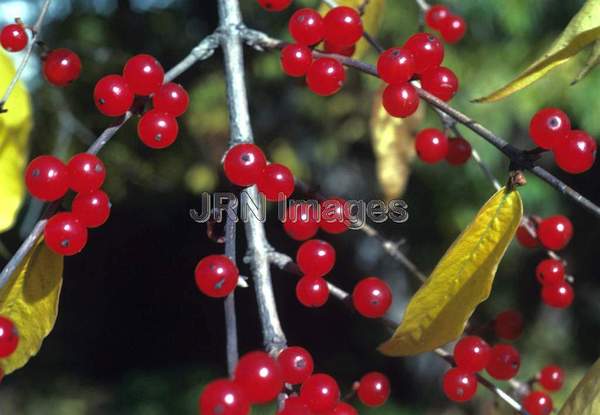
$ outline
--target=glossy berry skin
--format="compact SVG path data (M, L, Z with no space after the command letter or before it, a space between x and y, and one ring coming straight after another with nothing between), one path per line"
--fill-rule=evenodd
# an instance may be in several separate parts
M364 405L371 407L378 407L384 404L390 396L390 383L388 377L379 372L371 372L364 375L359 382L359 387L356 392L359 399Z
M448 151L446 155L446 160L449 164L454 165L462 165L466 163L470 158L472 154L472 147L468 141L461 137L457 137L455 138L450 138L448 141Z
M324 17L324 39L329 43L338 47L348 47L354 45L360 39L363 34L363 28L360 14L353 8L345 6L339 6L331 9Z
M402 48L391 48L380 54L377 63L377 71L381 79L388 84L402 84L411 80L415 72L415 65L412 53L406 49Z
M564 371L559 366L553 365L548 365L541 370L538 377L540 383L543 388L551 392L559 391L563 386L565 375Z
M595 162L597 146L596 141L588 134L583 131L578 130L574 130L567 133L565 137L557 143L553 150L555 161L559 168L571 174L579 174L585 172L591 168Z
M328 243L321 240L313 239L305 242L300 246L297 252L296 259L297 265L304 274L317 277L323 277L331 271L335 263L336 257L335 249Z
M294 177L291 171L286 166L276 163L272 163L265 166L261 173L257 182L258 191L263 194L268 201L277 201L283 198L288 198L293 193L295 185L294 181Z
M19 335L17 329L12 320L3 316L0 316L0 358L4 358L10 356L16 349L18 345L19 341Z
M322 17L316 10L309 8L304 8L296 11L291 17L288 24L288 28L291 35L298 44L309 46L318 43L323 39L324 33L324 23Z
M104 224L109 217L111 208L110 201L106 193L101 190L97 190L89 192L77 194L73 200L71 208L74 216L85 226L89 228L95 228Z
M322 96L329 96L334 94L340 90L346 78L345 70L342 64L332 58L320 58L313 61L306 74L306 82L310 90L316 94Z
M540 391L533 391L525 397L522 403L524 409L531 415L551 415L553 408L553 403L551 397L545 393Z
M451 15L441 21L439 30L442 37L446 43L453 44L459 42L464 36L467 30L467 24L465 20L460 16L456 15Z
M250 404L242 388L234 382L227 379L220 379L211 382L204 387L199 399L199 411L200 415L246 415L250 413Z
M328 233L335 234L343 233L348 230L350 212L346 205L346 200L339 198L331 198L321 202L321 217L319 223L320 229Z
M428 27L435 30L440 30L441 26L441 22L446 18L450 16L451 14L449 10L446 6L440 5L432 5L427 11L425 15L425 21Z
M520 366L520 354L513 346L506 344L497 344L492 349L490 359L486 369L489 375L498 380L507 380L513 378L518 373Z
M235 369L234 378L235 382L240 385L245 392L247 397L251 403L265 403L275 399L283 387L283 380L281 370L277 361L265 352L259 351L255 351L246 354L240 358Z
M318 207L309 203L293 203L288 207L286 217L283 223L284 230L291 238L299 241L303 241L312 238L317 232L319 228L319 224L317 221Z
M450 69L443 67L438 67L429 70L421 74L420 78L422 87L423 89L444 101L450 101L459 89L459 82L457 77Z
M101 160L95 155L87 153L81 153L72 157L68 163L67 166L69 177L69 187L76 192L90 192L99 189L105 181L106 175L106 170Z
M277 359L282 372L283 382L291 384L301 384L313 373L314 365L313 359L310 353L304 348L296 346L292 346L286 348L281 351Z
M289 396L284 402L283 408L277 412L277 415L311 415L311 411L303 400L298 396Z
M555 147L558 142L562 140L571 129L571 123L569 118L566 113L557 108L544 108L536 113L531 119L529 127L529 134L535 144L540 147L549 150Z
M359 414L357 410L352 406L345 402L341 401L336 404L336 405L333 410L328 413L328 414L335 415L357 415Z
M411 36L405 43L404 48L411 52L413 54L414 62L414 69L417 74L421 74L429 70L440 66L444 57L444 48L440 41L436 37L426 33L418 33Z
M60 48L62 49L55 49L48 53L43 62L43 74L47 81L53 85L61 87L65 86L77 79L80 75L82 66L81 61L78 55L69 49Z
M457 367L448 370L443 377L443 390L446 396L451 400L455 402L465 402L470 400L475 394L477 390L477 379L473 373Z
M415 141L415 147L418 157L423 161L430 164L433 164L445 159L448 153L448 139L442 131L432 128L421 130L417 135Z
M515 310L505 310L497 315L494 321L494 331L497 337L506 340L514 340L520 337L523 331L524 321L521 313Z
M453 354L456 365L462 369L471 372L477 372L485 369L489 362L491 354L491 347L481 338L477 336L465 336L455 346Z
M210 297L217 298L221 298L230 294L235 288L237 284L239 276L239 271L236 265L225 255L209 255L200 260L195 269L195 279L198 289L204 294Z
M223 166L225 174L229 181L238 186L250 186L256 184L259 180L266 165L266 157L260 148L253 144L245 144L238 144L230 148L226 154L224 159Z
M171 145L176 141L179 130L178 124L176 118L172 115L163 111L154 109L145 113L138 122L137 130L139 139L150 148L158 149L162 149Z
M407 82L403 84L388 85L384 90L382 97L382 103L387 112L392 116L404 118L413 114L417 109L419 105L419 97L414 87L409 83Z
M551 285L544 285L542 289L542 301L547 305L551 307L560 309L569 307L572 303L574 299L574 291L572 287L568 282L564 281Z
M296 44L290 44L283 48L280 56L280 60L283 71L288 75L294 77L300 77L306 74L312 63L312 52L307 46Z
M307 307L321 307L326 303L329 297L329 289L327 283L323 278L306 275L299 280L296 286L296 296L300 303Z
M3 48L9 52L17 52L23 50L26 46L28 42L28 38L27 34L25 30L21 25L17 24L9 24L4 26L0 34L0 42Z
M312 375L301 385L300 396L306 403L310 410L316 413L323 413L333 410L340 398L340 390L335 379L328 375L319 373Z
M533 220L532 226L535 226L536 230L536 236L532 235L527 226L522 222L517 229L516 236L517 240L521 246L531 249L537 248L539 245L539 241L537 237L537 226L539 225L539 221Z
M349 46L341 46L335 45L325 41L323 44L323 50L327 53L338 54L343 56L352 57L356 50L356 44Z
M184 114L188 107L189 103L189 97L187 91L180 85L172 81L161 86L159 90L153 95L153 106L155 110L166 112L175 117L178 117Z
M69 181L68 169L61 160L53 156L45 155L37 157L30 162L25 171L25 183L28 190L31 195L43 201L54 201L64 196L68 189Z
M550 258L542 260L537 266L536 269L536 277L541 284L546 285L551 285L559 283L563 281L565 274L565 270L564 266L562 262L555 259Z
M538 239L544 247L550 250L561 250L568 244L572 237L573 233L573 227L571 221L566 217L562 215L555 215L542 220L537 229Z
M95 103L99 111L105 115L114 117L123 115L129 110L133 103L134 95L128 84L123 77L116 75L107 75L99 80L95 86L93 95Z
M126 63L123 70L123 76L129 85L134 94L144 96L157 92L163 83L164 77L164 71L161 65L153 56L145 54L138 54L129 59Z
M71 213L64 212L56 214L49 219L44 230L44 239L47 246L57 254L65 256L70 256L79 253L86 245L88 237L88 233L87 228Z
M279 12L284 10L289 7L293 0L257 0L258 4L264 9L271 12Z
M367 277L359 282L354 288L352 295L352 299L353 305L357 312L363 316L369 318L377 318L381 317L386 313L390 306L392 301L392 296L390 288L386 282L376 277Z

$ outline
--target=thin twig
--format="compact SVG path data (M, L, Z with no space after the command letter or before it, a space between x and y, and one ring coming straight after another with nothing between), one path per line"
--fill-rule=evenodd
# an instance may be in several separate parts
M431 6L424 0L415 0L416 3L421 10L423 12L424 12L428 11Z
M237 327L237 323L235 305L235 291L232 291L225 299L224 304L226 328L226 349L228 372L231 378L233 376L239 356L238 348ZM227 211L227 217L225 227L225 255L229 257L235 265L236 261L236 228L237 202L230 202Z

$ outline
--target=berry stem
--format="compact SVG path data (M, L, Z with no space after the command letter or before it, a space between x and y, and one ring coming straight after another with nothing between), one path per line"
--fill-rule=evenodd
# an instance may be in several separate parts
M225 298L224 305L226 329L226 349L228 372L231 378L233 376L239 357L238 347L237 324L235 305L235 289ZM236 264L236 222L235 218L237 213L237 203L229 203L227 211L227 218L225 226L225 255L229 257L234 264Z

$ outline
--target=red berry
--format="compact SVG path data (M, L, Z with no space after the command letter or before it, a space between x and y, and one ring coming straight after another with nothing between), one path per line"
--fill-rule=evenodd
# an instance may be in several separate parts
M277 359L282 372L283 380L285 383L294 384L301 384L312 374L314 367L313 359L310 353L304 348L296 346L292 346L282 350Z
M64 196L68 189L69 179L68 170L62 161L53 156L44 155L37 157L30 162L25 172L25 182L28 190L31 195L41 200L48 201L54 201Z
M296 296L300 303L307 307L321 307L326 303L329 297L329 289L327 283L323 278L306 275L299 280L296 286Z
M330 413L332 415L357 415L359 414L357 410L352 406L345 402L342 401L338 402L334 408Z
M264 9L271 12L279 12L284 10L289 7L293 0L257 0L258 4Z
M88 236L87 228L71 213L63 212L56 214L50 218L46 224L44 231L44 239L47 246L57 254L65 256L70 256L78 253L83 249L87 242Z
M312 238L317 233L319 226L317 219L318 211L318 206L308 203L291 203L287 210L287 214L283 224L284 229L291 238L301 241Z
M425 21L428 27L435 30L439 30L441 27L441 22L447 17L451 14L449 10L446 6L440 5L432 5L427 11L425 15Z
M346 77L343 65L333 58L320 58L313 61L308 70L306 76L306 82L310 90L316 94L322 96L327 96L332 95L339 91L343 85Z
M491 347L481 338L477 336L465 336L455 346L453 355L457 366L469 372L477 372L483 370L488 365L491 354Z
M533 391L524 398L523 403L523 407L529 415L551 415L553 408L553 404L552 400L549 395L543 392L537 391Z
M331 271L335 263L336 255L335 249L328 243L321 240L313 239L305 242L300 246L297 252L296 259L297 264L302 272L306 275L321 277L326 275Z
M153 105L155 110L166 112L176 117L183 115L187 109L189 104L189 97L187 91L180 85L176 83L170 82L161 86L159 90L153 95Z
M96 84L94 90L94 100L99 111L108 116L120 116L124 114L129 110L133 103L134 95L127 82L124 78L118 75L107 75L99 80Z
M359 382L359 387L356 393L359 399L365 406L376 407L383 405L389 397L390 393L390 383L388 379L384 374L377 372L371 372L364 375Z
M324 24L324 39L329 43L338 47L348 47L353 45L360 39L363 34L363 28L360 14L353 8L345 6L339 6L331 9L325 16L323 20Z
M462 402L469 401L475 394L477 390L477 377L471 372L458 367L449 369L445 374L443 378L443 390L446 396L451 400L457 402Z
M290 18L288 26L290 34L298 44L309 46L318 43L323 39L324 33L324 25L322 17L316 10L309 8L304 8L296 11Z
M81 62L79 56L71 50L62 48L51 51L45 58L43 65L43 74L48 82L56 86L65 86L79 78L81 71Z
M442 37L447 43L452 44L459 42L464 36L466 32L467 28L467 24L463 18L457 15L450 15L441 21L439 30Z
M235 370L234 378L236 383L241 386L250 402L253 403L265 403L275 399L283 387L283 382L281 370L276 360L263 351L255 351L246 354L240 358Z
M340 391L336 381L330 376L326 374L313 374L301 385L300 396L306 403L311 411L317 413L321 413L333 410L340 398Z
M323 50L327 53L336 54L349 57L352 57L356 50L356 44L349 46L340 46L332 44L324 40L323 46Z
M260 148L253 144L245 144L238 144L230 148L226 154L224 159L223 166L225 174L230 182L239 186L250 186L256 184L259 180L266 165L266 157Z
M76 192L90 192L99 189L105 181L106 175L106 171L103 163L97 156L87 153L79 153L71 158L67 165L69 177L69 187Z
M28 38L27 34L25 30L21 25L17 24L9 24L4 26L0 34L0 43L4 49L10 52L17 52L23 50L26 46L28 42Z
M4 358L10 356L14 352L18 345L19 341L19 335L17 329L14 324L12 320L3 316L0 316L0 358Z
M419 105L419 97L414 87L409 83L407 82L403 84L398 84L388 85L385 89L382 96L382 103L387 112L394 117L407 117L413 114L417 109Z
M408 51L412 52L415 66L415 71L418 75L429 70L440 66L444 57L444 48L440 41L436 37L426 33L418 33L411 36L407 41L404 46Z
M461 165L465 163L470 159L472 152L472 147L468 141L461 137L457 137L455 138L450 138L448 141L448 152L446 156L446 160L449 164L454 165Z
M164 71L161 65L153 56L146 54L138 54L129 59L126 63L123 70L123 76L129 85L134 94L139 95L146 96L151 94L157 92L163 83L164 77Z
M283 70L287 75L294 77L300 77L306 74L312 62L312 52L308 47L297 44L290 44L283 48L281 52L280 59Z
M422 87L423 89L444 101L448 101L451 100L458 90L459 86L459 82L455 74L450 69L443 67L435 67L421 74L420 78Z
M574 174L582 173L590 169L593 165L595 161L597 146L596 141L588 134L579 130L574 130L567 133L565 137L557 143L553 150L556 164L563 170L569 173Z
M513 378L518 373L520 366L520 354L513 346L506 344L497 344L492 349L490 359L486 369L489 375L498 380L507 380Z
M516 237L521 246L531 249L535 248L539 246L539 242L537 236L537 227L540 221L535 218L528 217L528 218L523 220L517 229L516 233ZM529 226L534 228L531 232L528 227L525 223L527 221Z
M574 291L571 285L567 281L563 281L556 284L550 285L544 285L542 291L542 299L545 304L551 307L560 308L560 309L569 307L572 303L574 298Z
M348 219L350 215L350 212L346 205L346 200L339 198L331 198L333 199L328 199L321 202L321 212L319 224L320 228L327 233L336 234L345 232L348 228Z
M139 139L149 147L156 149L162 149L167 147L174 143L177 137L179 130L178 124L176 118L172 115L163 111L154 109L145 113L138 122L137 130Z
M386 50L380 54L377 63L377 72L382 80L390 84L402 84L411 80L415 72L415 68L414 59L412 53L406 49L397 47Z
M523 331L524 321L521 313L515 310L505 310L497 315L494 322L494 330L497 337L503 339L510 340L514 340L521 336Z
M562 215L555 215L542 220L537 229L538 238L544 247L550 250L561 250L568 244L573 234L573 227L571 221L566 217Z
M565 270L564 266L562 262L558 260L549 258L541 261L536 268L536 276L539 282L544 285L551 285L559 283L563 281L565 274Z
M272 201L278 201L289 196L293 193L295 185L294 181L294 177L291 171L286 166L276 163L272 163L265 166L261 173L257 182L258 191L264 195L267 200Z
M564 371L559 366L553 365L548 365L541 370L539 375L539 379L541 386L547 390L552 392L557 391L561 389L563 385L565 376Z
M209 255L200 260L195 269L195 279L198 289L205 295L215 298L220 298L229 295L235 288L237 284L239 276L239 272L237 267L226 255Z
M96 190L90 192L77 194L72 203L72 213L83 225L89 228L94 228L103 225L107 220L109 216L111 207L109 197L101 190Z
M529 134L536 145L545 149L552 149L561 141L565 138L566 134L571 130L571 125L569 117L564 112L557 108L545 108L537 112L531 119L529 127Z
M448 139L442 131L433 128L429 128L421 131L417 134L415 142L415 147L418 157L423 161L430 164L433 164L445 159L448 153Z
M368 277L361 280L354 288L352 295L353 304L358 313L367 318L377 318L381 317L386 313L390 306L392 301L392 296L390 288L386 282L376 277Z
M227 379L219 379L212 382L205 386L199 398L199 409L200 415L246 415L250 413L250 404L241 387L235 383Z
M277 412L277 415L311 415L311 411L303 400L298 396L289 396L284 402L283 408Z

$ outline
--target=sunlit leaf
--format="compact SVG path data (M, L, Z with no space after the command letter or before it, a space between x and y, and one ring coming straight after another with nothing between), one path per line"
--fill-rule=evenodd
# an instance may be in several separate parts
M598 360L589 370L573 391L561 409L558 415L595 415L600 414L600 360Z

